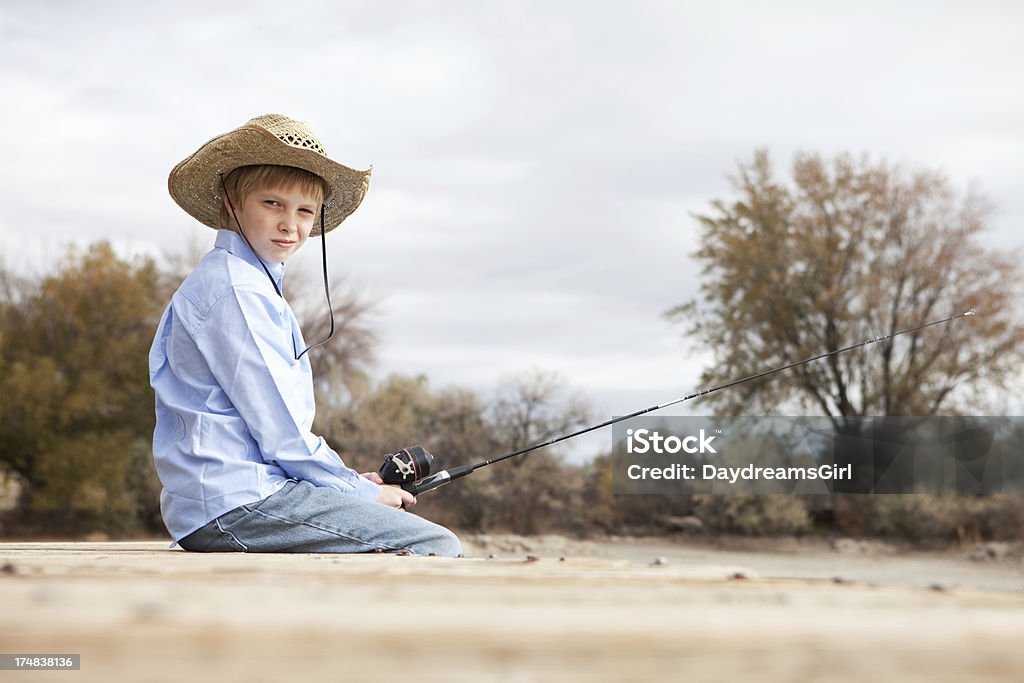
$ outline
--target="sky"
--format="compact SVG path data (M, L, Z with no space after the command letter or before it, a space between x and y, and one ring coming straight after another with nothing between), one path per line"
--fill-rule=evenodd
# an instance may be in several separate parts
M662 317L664 311L697 295L700 281L697 214L709 211L712 199L734 196L728 177L759 148L768 148L781 174L797 151L864 154L915 170L943 171L960 191L979 190L996 206L985 244L1008 250L1024 245L1024 40L1024 4L1017 2L516 2L349 2L92 2L4 0L0 8L0 203L1 264L31 273L49 271L62 246L108 240L126 257L210 248L215 233L182 213L165 191L168 171L207 140L263 113L280 113L309 122L332 158L354 168L374 167L370 190L360 209L328 238L331 273L378 302L373 324L382 338L375 375L425 373L434 387L463 386L488 396L503 380L533 369L558 372L572 391L589 399L597 421L689 394L713 355ZM318 248L311 245L288 267L318 269ZM576 452L611 443L606 433L579 444ZM697 400L675 408L675 414L702 414Z

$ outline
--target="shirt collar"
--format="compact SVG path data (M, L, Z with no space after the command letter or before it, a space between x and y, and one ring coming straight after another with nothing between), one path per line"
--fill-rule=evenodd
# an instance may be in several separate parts
M223 249L258 269L262 270L261 262L263 263L276 281L279 287L282 286L284 274L284 263L277 264L263 262L241 236L237 232L225 229L219 229L214 247Z

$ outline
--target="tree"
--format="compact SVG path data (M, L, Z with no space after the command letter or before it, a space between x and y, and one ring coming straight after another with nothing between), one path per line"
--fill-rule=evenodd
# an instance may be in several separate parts
M499 437L509 452L582 428L590 419L590 409L584 398L568 393L564 379L555 373L538 369L533 370L503 380L490 407L489 414ZM528 456L512 462L521 463L526 462Z
M16 474L23 488L18 511L24 521L37 521L51 530L91 529L123 530L159 524L157 502L159 490L150 449L154 421L153 404L147 369L148 351L165 297L160 275L151 260L133 263L117 258L109 244L100 243L83 252L72 250L57 273L36 281L5 278L6 286L0 288L0 398L0 468Z
M788 376L753 382L709 396L722 414L737 414L743 410L783 413L794 408L832 416L885 415L936 415L978 406L988 390L1004 389L1021 364L1023 326L1015 320L1013 307L1019 292L1020 272L1011 255L981 246L980 237L990 208L973 192L960 197L941 173L920 172L909 175L888 165L844 154L830 161L814 154L796 154L789 183L775 178L768 153L762 150L731 179L740 198L712 202L712 212L696 216L703 229L696 257L703 265L702 295L667 312L668 319L685 323L690 335L715 352L716 362L703 373L702 382L713 385L974 308L978 315L790 370Z
M492 518L495 527L526 534L540 533L555 526L579 531L584 523L584 519L572 520L582 507L583 481L579 470L562 462L554 445L516 457L498 465L503 470L487 473L493 477L501 504L493 511ZM504 381L488 411L501 451L510 452L582 428L590 421L591 411L585 400L568 392L564 380L556 374L536 369Z

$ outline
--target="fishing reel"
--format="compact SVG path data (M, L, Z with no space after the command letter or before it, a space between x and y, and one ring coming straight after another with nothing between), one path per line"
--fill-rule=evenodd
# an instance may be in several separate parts
M402 449L399 453L386 455L379 471L381 478L385 484L399 486L414 495L437 488L456 478L464 476L472 471L472 466L457 467L430 475L430 471L434 456L420 445Z
M429 475L431 466L433 462L433 455L421 446L417 445L402 450L398 453L386 455L379 471L381 478L385 484L400 486L404 489L411 492L415 482Z

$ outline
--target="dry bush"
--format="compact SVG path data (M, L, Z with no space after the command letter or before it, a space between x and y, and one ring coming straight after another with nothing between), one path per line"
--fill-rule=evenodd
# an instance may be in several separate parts
M852 535L891 537L917 541L945 541L976 542L986 540L1014 540L1024 538L1024 497L1007 494L975 497L929 494L845 496L837 508L837 523L842 530Z
M698 494L693 496L694 513L710 530L748 535L780 535L803 534L811 530L811 519L801 499L791 495L721 494Z

